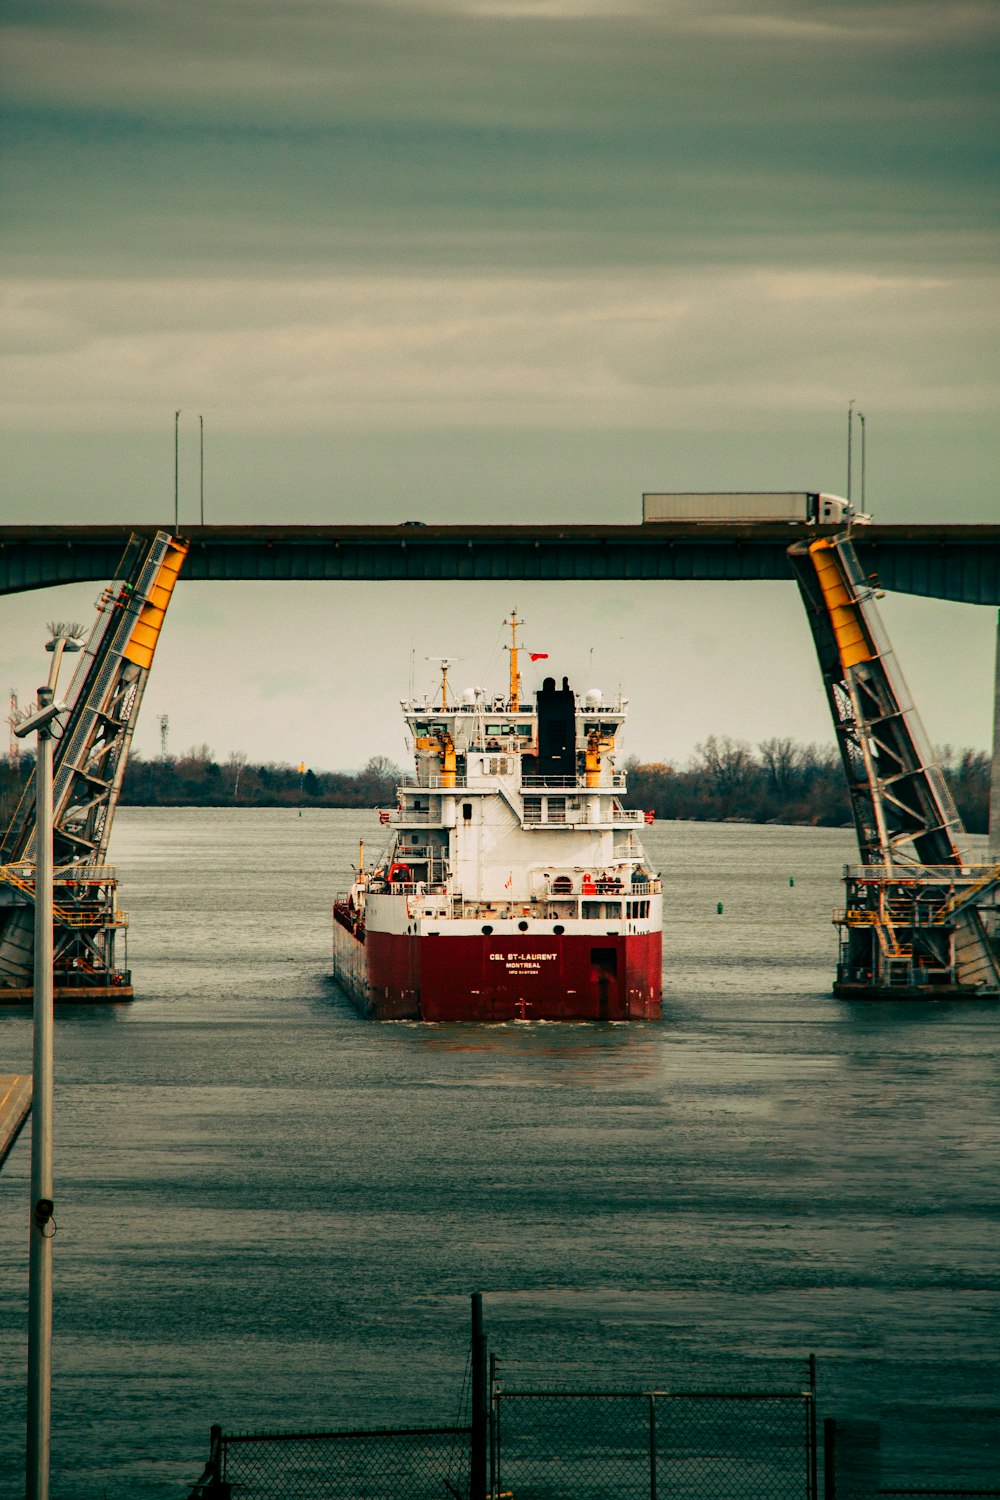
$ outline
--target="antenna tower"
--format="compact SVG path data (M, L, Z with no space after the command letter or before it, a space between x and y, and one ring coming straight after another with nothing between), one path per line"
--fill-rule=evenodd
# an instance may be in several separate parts
M510 654L510 671L509 704L510 710L516 713L520 708L520 675L518 667L518 658L517 627L523 623L522 619L518 618L515 606L512 610L510 619L503 622L511 627L512 635L512 644L506 648Z
M427 661L433 661L439 663L442 672L441 687L441 702L440 707L445 710L448 706L447 693L447 676L449 668L458 660L457 658L435 657L427 657Z
M168 744L169 718L167 714L161 714L158 720L160 732L160 758L161 762L166 762L168 758Z

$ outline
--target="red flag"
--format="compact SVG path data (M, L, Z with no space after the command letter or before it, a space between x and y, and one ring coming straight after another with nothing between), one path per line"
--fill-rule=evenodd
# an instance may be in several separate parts
M534 662L541 659L548 659L548 653L541 653L529 652L530 661Z

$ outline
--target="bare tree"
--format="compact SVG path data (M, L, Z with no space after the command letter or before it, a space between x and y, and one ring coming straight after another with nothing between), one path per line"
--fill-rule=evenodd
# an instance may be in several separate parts
M369 798L376 803L393 799L402 774L400 768L385 756L375 755L370 758L358 777L358 784Z
M233 800L238 800L240 779L247 762L247 754L242 751L232 751L228 757L227 764L233 775Z
M728 735L719 740L712 734L706 741L695 746L696 757L695 769L706 775L716 793L722 797L742 790L754 774L755 764L748 742L733 740Z
M782 795L787 795L792 786L793 774L799 759L799 748L791 738L774 737L759 744L761 763L773 790Z

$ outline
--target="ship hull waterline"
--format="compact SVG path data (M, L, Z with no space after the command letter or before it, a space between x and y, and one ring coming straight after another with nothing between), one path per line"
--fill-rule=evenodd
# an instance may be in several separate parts
M605 1021L656 1020L661 1012L662 933L614 933L451 935L444 933L414 935L367 931L363 941L335 920L333 974L365 1015L376 1019L442 1022L569 1021Z

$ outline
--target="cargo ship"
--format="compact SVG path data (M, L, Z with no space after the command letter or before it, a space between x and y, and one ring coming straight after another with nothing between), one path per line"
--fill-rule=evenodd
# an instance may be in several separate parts
M415 770L398 789L396 806L379 814L391 827L388 848L366 869L362 845L354 883L333 905L333 976L367 1015L380 1019L456 1022L589 1020L615 1022L658 1019L661 1005L662 893L640 841L640 828L651 815L622 806L626 775L616 764L616 748L628 701L591 688L579 699L565 678L547 677L526 703L522 699L516 610L506 623L512 628L508 693L490 697L478 687L449 698L448 659L441 659L440 691L401 703Z

